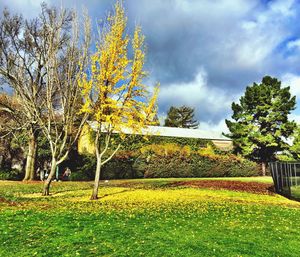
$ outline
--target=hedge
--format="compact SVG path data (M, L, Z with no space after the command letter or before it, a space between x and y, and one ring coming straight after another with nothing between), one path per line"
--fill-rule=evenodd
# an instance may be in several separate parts
M1 169L0 172L0 180L22 180L24 176L24 173L21 171L14 169L9 170L5 170Z
M144 177L152 178L165 177L231 177L252 176L256 176L260 174L259 166L253 162L232 154L223 154L225 155L216 154L211 146L198 151L197 152L193 151L187 147L183 147L173 144L166 144L164 145L151 145L142 149L142 156L137 167L139 169L144 171Z
M101 178L106 179L144 178L191 177L232 177L255 176L260 175L260 168L256 163L235 155L229 153L225 154L217 154L211 145L196 151L189 146L182 146L178 144L170 143L165 144L151 144L134 151L130 150L120 150L112 160L102 167ZM91 156L82 157L83 163L76 169L77 175L74 174L73 179L77 177L81 179L93 179L96 162L95 157Z

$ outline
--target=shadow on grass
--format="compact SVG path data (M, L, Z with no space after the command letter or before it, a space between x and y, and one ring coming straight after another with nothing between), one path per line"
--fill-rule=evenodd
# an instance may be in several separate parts
M136 191L133 189L127 189L117 192L109 194L105 194L102 196L98 197L98 199L102 199L109 196L121 194L129 191Z

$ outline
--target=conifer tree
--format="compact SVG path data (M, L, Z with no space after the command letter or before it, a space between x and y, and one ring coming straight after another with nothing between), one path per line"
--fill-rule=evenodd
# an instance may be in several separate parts
M187 128L191 128L195 129L198 128L199 124L194 118L194 109L190 107L183 105L185 106L177 107L171 106L168 112L167 117L165 120L165 126L174 127Z
M289 121L288 116L291 111L295 109L296 101L295 96L291 96L289 87L281 87L281 82L275 78L269 76L265 76L260 84L254 83L246 88L245 95L240 98L240 103L232 103L232 107L233 113L232 117L233 121L225 120L230 132L227 136L233 140L235 151L245 156L262 164L262 172L265 176L266 167L267 163L273 159L275 153L290 148L286 141L292 135L296 125L294 121Z

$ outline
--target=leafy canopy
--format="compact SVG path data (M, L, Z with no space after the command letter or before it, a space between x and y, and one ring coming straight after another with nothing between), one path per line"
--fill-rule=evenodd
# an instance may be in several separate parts
M143 69L145 57L144 37L141 32L141 28L137 25L132 40L126 32L127 19L122 4L119 2L115 4L114 13L109 15L106 21L102 26L102 30L96 52L92 55L90 71L82 74L79 82L82 89L82 93L84 97L84 104L81 111L90 114L90 117L106 130L112 130L121 132L124 127L137 131L153 120L156 112L156 101L158 93L158 86L154 88L154 93L151 98L142 80L147 76L147 72ZM129 46L131 41L133 55L132 58L128 58Z
M295 122L287 119L291 111L295 109L296 101L295 96L291 96L289 87L281 87L281 82L275 78L269 76L265 76L260 84L254 83L246 88L245 95L240 98L240 103L232 103L232 107L233 113L232 117L233 121L225 120L231 134L225 135L233 139L236 152L260 162L266 162L271 160L276 152L285 150L290 146L285 142L292 134L296 126Z

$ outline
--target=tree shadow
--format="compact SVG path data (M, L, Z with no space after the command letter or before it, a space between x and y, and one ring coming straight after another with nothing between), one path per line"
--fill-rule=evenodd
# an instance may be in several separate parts
M102 199L109 196L121 194L129 191L136 191L133 189L126 189L118 192L107 194L102 195L104 196L98 197L98 199Z
M271 194L276 194L275 188L274 185L272 185L267 188L267 189L270 193Z

